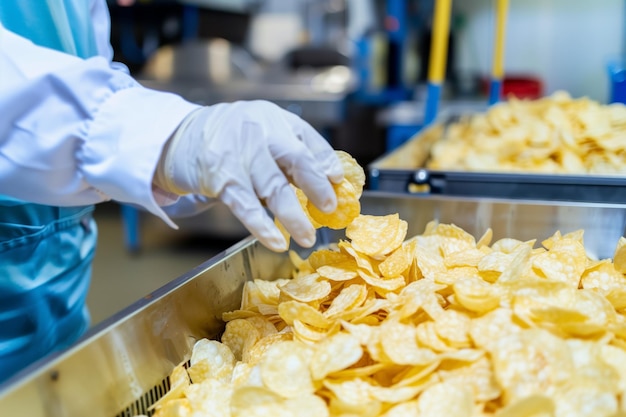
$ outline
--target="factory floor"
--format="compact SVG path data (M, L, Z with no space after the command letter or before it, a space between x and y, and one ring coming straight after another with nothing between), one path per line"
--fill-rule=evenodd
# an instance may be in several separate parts
M93 266L92 281L87 302L92 316L92 325L97 324L173 279L185 273L238 241L222 237L216 238L204 233L198 234L188 228L173 230L158 218L148 213L140 213L140 250L135 253L129 251L124 242L124 229L119 205L107 203L97 206L95 214L99 232L98 246Z

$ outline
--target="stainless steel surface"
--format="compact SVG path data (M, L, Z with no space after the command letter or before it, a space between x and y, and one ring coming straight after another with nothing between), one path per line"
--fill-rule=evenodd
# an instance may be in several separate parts
M344 101L347 96L356 87L356 77L347 66L335 66L315 69L311 68L290 69L284 61L267 66L259 64L245 50L222 39L214 39L163 47L149 60L143 73L138 77L141 84L149 88L176 93L190 101L200 104L207 105L223 102L260 99L268 100L299 115L304 119L318 127L327 127L340 123L344 118Z
M288 275L290 268L287 255L271 253L249 237L182 276L93 329L78 343L66 351L38 362L0 388L0 416L115 416L163 380L177 363L188 359L193 342L202 337L217 337L223 326L219 318L222 312L238 308L244 282L251 278L272 279ZM365 192L362 198L362 213L381 215L398 212L409 224L409 235L422 233L426 224L433 219L457 225L479 237L487 227L492 227L495 239L506 236L523 240L547 238L557 230L564 233L581 228L585 230L585 243L590 255L599 258L611 257L617 241L626 231L626 208L614 205L560 204L547 202L463 199L440 197L420 197L405 195ZM324 230L320 236L319 244L335 241L344 235L341 231ZM304 257L311 252L299 250Z

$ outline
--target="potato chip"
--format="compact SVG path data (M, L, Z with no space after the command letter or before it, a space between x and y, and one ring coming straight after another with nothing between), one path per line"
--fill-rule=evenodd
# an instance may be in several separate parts
M190 408L187 401L181 402L176 402L176 401L183 398L185 390L190 386L190 380L186 370L182 364L178 364L172 371L169 377L170 385L170 390L166 393L155 403L149 408L159 410L165 408L174 407L174 409L181 407L184 409ZM164 415L177 415L170 411L162 410ZM175 401L175 405L170 404Z
M433 417L448 416L469 417L473 416L474 406L474 401L472 393L469 388L462 385L451 382L441 382L430 387L420 395L417 401L418 415L421 417Z
M470 325L470 336L476 346L485 349L490 350L492 345L500 339L504 338L513 333L519 332L521 329L518 323L514 322L513 314L511 310L502 308L493 310L473 320Z
M278 312L280 316L288 325L292 325L295 320L299 320L303 323L322 329L328 328L332 325L332 321L328 319L320 312L316 309L306 304L295 301L287 301L280 304L278 308Z
M194 344L190 361L190 366L187 370L192 382L196 384L208 379L225 380L230 380L235 362L235 356L227 345L216 341L205 339L201 339Z
M230 401L233 391L231 386L215 379L207 379L199 383L194 383L185 389L185 396L189 402L189 406L194 414L209 415L217 417L226 417L230 416Z
M613 258L613 264L615 265L615 269L622 274L626 274L626 238L621 237L617 245Z
M402 245L384 259L378 266L379 269L384 278L396 277L403 274L409 267L412 260L412 256L404 245Z
M253 324L243 319L237 319L227 323L226 327L221 339L221 342L228 346L237 360L241 360L244 351L251 348L260 338L259 332Z
M335 151L336 155L341 161L344 172L344 176L347 181L351 183L354 188L358 199L361 195L365 183L366 177L363 169L358 163L351 155L344 151Z
M356 284L352 284L341 289L340 293L333 299L330 305L323 313L327 318L334 318L339 316L343 312L355 309L361 305L366 300L367 294L367 289L365 285Z
M615 105L603 105L585 98L573 99L567 93L556 92L551 96L535 100L520 100L513 98L489 108L487 112L474 114L449 125L442 139L433 145L427 165L431 169L488 171L554 173L594 173L613 174L625 172L626 155L623 137L626 127L613 117Z
M550 416L554 415L555 409L554 401L549 397L539 394L531 395L512 402L500 410L499 410L495 417L533 417Z
M372 258L365 254L359 252L353 248L350 242L344 241L340 241L338 247L344 252L348 255L352 257L356 264L358 268L364 270L369 274L373 276L381 275L378 267L379 261Z
M312 376L314 380L322 380L330 374L347 368L355 363L361 358L363 352L358 338L347 333L337 333L319 342L314 350L310 366Z
M618 415L626 406L626 277L617 269L625 242L619 243L614 259L593 260L585 253L581 229L565 234L557 232L542 242L543 247L534 248L535 240L500 239L489 247L493 234L490 228L477 243L472 236L456 226L430 222L422 235L405 240L408 225L396 215L384 216L358 216L346 229L347 238L328 249L314 251L307 260L290 253L294 269L290 278L271 282L255 280L245 284L241 308L221 315L227 323L221 342L201 340L194 347L188 372L180 365L171 375L172 390L156 406L156 417L203 415L270 416L401 416L460 415L505 417L559 415ZM534 127L536 143L554 141L539 125ZM519 128L502 149L521 143L523 128ZM514 113L502 112L499 127L515 123ZM539 153L527 157L540 161Z
M309 256L308 261L312 268L316 270L321 267L329 265L342 264L346 262L350 262L352 260L350 256L342 252L334 250L326 249L320 249L315 251Z
M330 334L334 334L339 328L339 324L335 322L328 328L323 329L304 323L297 319L293 321L292 326L293 332L295 337L294 338L300 341L307 343L318 342L327 338Z
M489 349L493 364L496 378L504 390L504 396L505 404L530 395L539 394L553 395L556 386L563 384L571 377L574 367L571 357L563 352L569 351L566 343L560 338L543 329L528 329L497 339Z
M320 275L317 273L311 273L311 274L299 276L280 286L280 291L288 297L286 298L306 303L324 299L331 291L331 286L327 281L319 279Z
M316 207L309 201L306 207L312 219L321 225L333 229L342 229L347 227L360 213L360 207L359 196L351 183L344 179L344 181L338 184L333 184L337 200L337 209L331 213L327 213L323 212Z
M356 264L353 260L344 261L344 262L321 266L317 269L317 273L322 277L328 279L332 281L348 281L353 279L357 277L358 275Z
M324 380L323 385L333 393L335 397L341 399L342 403L349 405L357 406L371 402L373 399L370 392L371 385L363 378L356 378L348 380L343 380L335 381L330 379Z
M329 411L326 403L323 399L316 395L309 394L307 395L303 395L285 400L282 404L285 410L289 416L308 417L324 417L329 416Z
M252 365L256 365L270 346L280 342L293 340L293 333L274 333L263 337L259 340L250 348L244 351L242 355L242 362L237 363L246 363Z
M270 346L264 355L260 363L261 378L265 386L275 393L286 398L290 398L309 393L313 393L315 390L309 369L311 353L305 344L295 341L286 341Z
M171 399L167 398L161 406L159 407L154 415L157 417L184 416L190 416L192 411L190 401L186 398L179 398Z
M533 263L533 267L541 271L543 275L552 280L560 281L569 283L573 288L578 288L581 277L585 269L586 263L586 253L584 248L580 242L572 239L562 239L555 242L548 252L542 254L534 258Z
M258 314L258 315L243 318L250 323L258 330L260 339L270 335L277 333L277 330L274 324L269 320L267 316L262 315Z
M269 412L277 411L282 402L282 398L277 394L266 388L260 387L242 387L234 390L231 402L231 411L234 416L248 416L252 415L261 416L275 416ZM264 407L268 411L261 412ZM272 405L277 408L274 411Z
M468 355L467 359L473 359L459 366L446 369L441 369L436 373L442 381L452 382L467 387L471 388L473 394L476 401L483 403L499 398L502 393L501 389L495 378L490 361L481 351L472 351L479 354ZM477 355L480 359L475 359Z
M460 349L471 346L469 335L470 324L471 320L467 314L452 309L448 309L435 320L435 330L438 336L449 345Z
M359 270L358 273L361 278L368 284L372 287L377 290L394 291L402 287L406 284L406 279L402 276L391 278L382 278L377 276L371 275L366 271L362 270Z
M416 328L416 335L418 340L420 344L433 350L437 352L447 352L453 350L453 348L447 345L438 335L433 321L424 321L419 324Z
M478 241L476 243L476 247L480 249L480 248L487 247L489 246L493 237L493 230L490 228L488 228Z
M443 256L438 253L424 247L418 243L415 249L415 256L416 262L422 276L428 278L433 279L441 273L446 273L447 270Z
M431 233L438 237L439 249L444 257L454 253L470 249L474 249L477 245L473 236L457 226L453 224L437 224L429 234L425 233L426 237Z
M416 328L411 325L407 325L393 321L384 321L380 327L380 338L384 352L388 358L396 364L407 365L425 365L437 361L437 355L429 348L420 347L417 342Z
M382 216L359 215L346 229L346 235L351 241L353 246L356 250L374 258L386 255L398 248L402 243L406 235L408 225L405 221L401 220L397 214L392 215Z
M465 308L470 311L478 313L484 313L495 309L500 304L500 297L496 290L487 282L476 276L467 276L462 279L456 280L453 285L454 294L458 302Z
M352 417L375 417L379 415L383 408L383 404L380 402L372 399L366 402L350 403L345 401L341 398L333 395L330 399L329 411L330 411L332 415Z
M297 197L301 207L309 220L313 226L313 227L317 229L324 226L318 222L312 217L310 212L308 209L309 205L313 205L309 201L307 197L302 190L292 185Z
M413 417L418 415L417 400L412 400L414 401L409 401L400 403L394 406L381 415L381 417Z

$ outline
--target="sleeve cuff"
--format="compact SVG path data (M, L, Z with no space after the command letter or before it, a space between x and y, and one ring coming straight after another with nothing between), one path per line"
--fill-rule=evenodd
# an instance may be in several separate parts
M172 227L177 228L160 206L173 202L170 196L159 196L157 201L153 192L152 180L163 146L183 120L189 113L201 106L189 102L174 94L157 91L138 86L117 91L108 98L94 114L89 126L87 138L78 156L82 163L83 174L88 182L112 199L124 203L139 205L161 218Z

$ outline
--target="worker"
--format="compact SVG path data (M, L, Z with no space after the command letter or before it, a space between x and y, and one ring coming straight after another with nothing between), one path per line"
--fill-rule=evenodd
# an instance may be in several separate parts
M303 212L289 182L301 188L318 208L331 213L337 205L332 185L344 179L341 165L330 145L307 122L269 102L256 101L200 106L186 101L179 96L143 88L128 73L123 65L111 62L112 50L109 42L110 20L105 0L42 0L38 1L3 1L0 7L0 183L0 383L42 356L73 343L88 328L89 318L85 303L96 242L96 226L91 214L94 204L110 200L141 207L175 227L169 216L190 215L209 206L212 201L221 200L253 235L271 250L284 251L288 245L264 207L279 219L297 243L307 248L315 243L315 230Z

